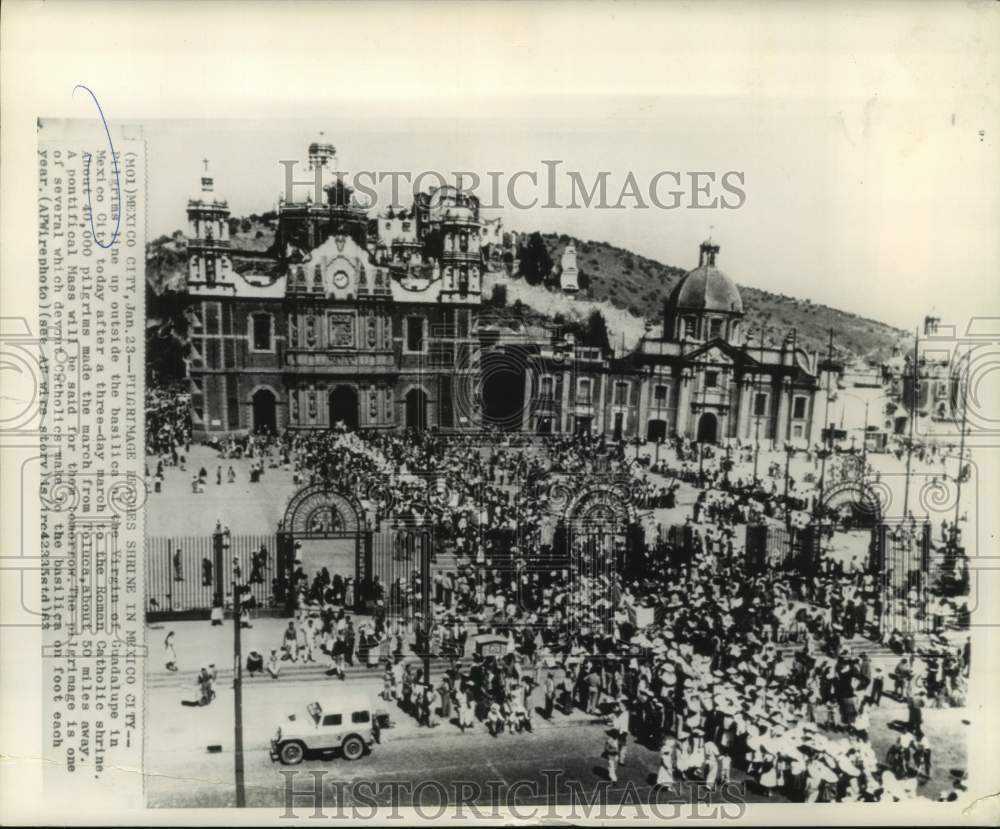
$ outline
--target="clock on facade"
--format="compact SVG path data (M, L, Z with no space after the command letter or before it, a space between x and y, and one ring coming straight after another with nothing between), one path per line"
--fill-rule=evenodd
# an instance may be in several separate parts
M337 271L333 277L333 283L336 288L343 289L347 287L349 283L349 278L347 273L343 271Z

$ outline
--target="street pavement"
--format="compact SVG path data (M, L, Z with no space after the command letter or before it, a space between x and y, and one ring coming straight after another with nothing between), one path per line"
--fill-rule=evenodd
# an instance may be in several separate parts
M578 781L590 799L595 785L607 776L600 756L608 723L583 712L556 713L550 723L541 716L542 689L534 689L534 732L490 738L482 722L464 736L454 723L441 722L434 730L418 726L412 716L378 697L382 687L381 675L357 669L344 681L326 677L320 665L273 679L257 676L243 684L243 722L248 805L280 807L284 803L287 768L269 760L269 739L292 712L303 717L306 703L334 698L343 690L368 695L376 709L386 709L393 723L370 754L353 764L341 759L308 759L296 769L295 789L313 786L312 778L301 772L322 771L328 802L351 795L351 788L337 796L335 785L363 781L382 786L393 780L415 787L424 780L442 783L451 795L463 780L472 787L463 794L472 802L489 805L498 797L506 798L514 781L525 780L518 791L509 794L517 804L550 802L555 791L564 802L569 791L552 787L552 769L561 772L564 780ZM147 796L151 806L222 806L233 804L234 707L231 680L220 677L215 702L204 707L194 705L199 690L191 679L156 671L146 692ZM933 777L920 790L931 798L948 788L950 768L965 768L968 721L965 709L924 709L925 728L934 750ZM649 802L659 755L633 742L632 758L619 772L619 784L608 791L609 803L622 796L627 781L632 782L640 802ZM886 696L879 708L871 710L872 740L878 756L883 758L898 735L893 724L906 719L906 707ZM741 793L727 790L714 793L711 803L731 803L738 794L750 803L765 798L750 785ZM668 796L662 793L660 802L689 802L706 794L688 786ZM891 658L877 655L872 662L885 671L891 667ZM428 783L423 794L432 808L436 789ZM396 792L396 806L409 803L407 792ZM436 664L431 676L439 676L443 666ZM489 781L506 781L490 790ZM216 745L222 749L212 754L207 747Z

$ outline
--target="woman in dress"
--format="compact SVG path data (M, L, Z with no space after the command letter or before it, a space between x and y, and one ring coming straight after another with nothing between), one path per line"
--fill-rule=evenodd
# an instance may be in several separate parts
M169 631L164 641L166 669L173 672L177 671L177 657L174 645L175 631Z

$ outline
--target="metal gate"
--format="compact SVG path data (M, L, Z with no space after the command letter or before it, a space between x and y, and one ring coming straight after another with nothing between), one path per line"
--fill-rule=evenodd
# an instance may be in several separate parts
M220 534L199 536L155 537L146 539L145 583L148 619L152 621L184 615L203 616L211 610L216 596L220 596L224 607L232 608L234 580L244 586L244 594L251 598L251 608L266 609L276 606L273 582L276 572L276 538L270 535L224 536Z
M913 635L931 630L931 623L927 611L931 527L928 522L921 525L904 524L892 525L883 523L879 526L874 569L878 579L880 608L879 627L880 633L888 633L895 629L904 635Z

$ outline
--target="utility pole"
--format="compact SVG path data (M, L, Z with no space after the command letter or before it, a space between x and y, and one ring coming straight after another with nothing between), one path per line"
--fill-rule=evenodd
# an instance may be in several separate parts
M960 502L963 477L963 472L967 418L967 397L969 365L969 354L967 350L965 363L959 373L958 381L961 386L962 416L960 431L960 443L957 474L956 475L956 501L953 534L955 538L955 545L958 545L959 536ZM962 370L966 375L963 383ZM959 397L956 393L956 403Z
M784 492L784 502L786 531L791 532L791 522L789 502L790 460L794 450L790 441L786 441L785 447L786 455L785 471Z
M829 412L832 370L833 336L832 327L829 331L828 349L826 365L826 398L824 412L824 421L823 428L825 432L824 444L821 456L821 469L819 493L819 499L815 507L819 509L823 501L825 485L825 478L826 460L832 446L832 431L829 427Z
M236 808L246 807L245 793L242 694L242 654L241 631L241 572L234 567L232 588L233 592L234 657L233 672L234 707L234 771ZM231 537L227 529L218 534L218 545L224 555L231 548Z
M760 330L760 359L756 377L754 399L753 404L755 424L755 438L754 469L753 473L754 485L756 485L758 474L759 455L760 443L760 416L756 414L757 399L760 393L761 374L763 365L764 337L767 327L761 323Z
M903 511L905 519L908 515L908 507L912 459L914 428L918 405L917 396L919 383L918 366L919 328L915 332L915 337L912 366L911 407L909 421L909 434L908 439Z
M423 654L424 681L430 686L430 678L431 657L430 650L432 626L431 579L430 567L433 539L431 532L425 531L421 533L421 569L420 573L421 587L421 610L423 622L424 641Z

